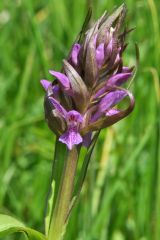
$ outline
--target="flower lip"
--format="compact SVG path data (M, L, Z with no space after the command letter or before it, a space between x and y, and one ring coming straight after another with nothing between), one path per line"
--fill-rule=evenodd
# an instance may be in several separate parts
M69 111L66 116L66 118L70 124L71 123L75 122L78 123L82 123L83 119L82 115L78 112L74 110L70 111Z
M66 117L67 125L68 129L67 130L64 134L60 136L59 140L65 144L67 145L67 146L70 150L72 149L74 145L76 145L80 144L83 140L79 132L79 126L81 122L82 124L83 119L82 115L78 112L74 110L67 112Z
M72 129L69 130L62 135L60 136L59 141L67 145L68 149L71 150L74 146L79 144L82 143L83 140L80 134L78 133L80 132L75 131Z

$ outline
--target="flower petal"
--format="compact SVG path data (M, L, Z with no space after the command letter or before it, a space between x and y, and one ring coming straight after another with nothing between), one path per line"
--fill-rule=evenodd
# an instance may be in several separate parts
M56 78L60 83L65 90L69 90L70 88L70 82L67 76L64 74L60 72L55 72L57 71L50 70L49 73L55 77L56 77Z
M126 92L122 90L117 90L115 91L110 92L104 97L103 97L98 106L98 111L92 116L91 121L92 122L94 122L107 112L109 109L119 103L123 98L127 96Z
M51 102L57 111L58 114L64 118L66 118L67 112L63 107L57 100L52 97L49 97L50 102Z
M99 105L99 110L100 112L104 112L108 110L112 107L119 103L123 98L127 95L125 91L121 90L118 90L110 92L103 98L102 99Z
M115 85L119 86L127 81L132 75L132 73L128 73L130 72L126 73L121 73L113 75L112 77L108 79L107 84L108 85Z
M105 115L108 116L114 116L112 115L117 114L121 111L117 109L111 109L107 111Z
M73 45L71 52L71 56L70 57L72 62L76 67L78 64L78 57L81 47L81 45L77 43Z
M40 81L40 82L43 88L47 91L49 86L52 84L50 81L43 79L41 80Z
M132 68L125 66L123 66L122 69L122 73L130 73L132 70Z
M98 67L99 68L101 68L104 62L104 56L105 58L104 51L104 43L102 43L97 47L96 52L96 59Z
M55 99L57 99L59 94L59 89L60 91L58 84L53 86L53 90L51 91L53 91L53 95Z
M111 38L105 50L105 54L107 57L108 59L110 57L113 49L113 39Z
M80 144L83 140L80 134L76 131L73 130L75 129L70 129L62 135L60 136L59 141L67 145L68 149L70 150L72 149L74 145L76 145Z
M106 86L105 86L101 88L96 92L95 96L94 94L94 99L98 98L99 97L103 94L104 94L106 90Z

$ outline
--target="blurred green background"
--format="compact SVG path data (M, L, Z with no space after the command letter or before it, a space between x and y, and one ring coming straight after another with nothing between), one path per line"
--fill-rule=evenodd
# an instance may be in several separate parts
M55 138L48 128L44 120L43 109L43 102L44 92L39 83L39 79L46 78L52 80L48 73L49 69L60 69L62 59L66 56L81 27L89 4L93 4L93 19L97 19L106 9L111 11L114 6L119 6L123 2L118 0L97 0L93 1L79 0L0 0L0 7L0 212L14 216L38 230L43 231L43 220L46 203L46 197L49 187ZM84 187L78 204L72 214L65 240L160 240L160 129L159 116L160 90L159 85L160 45L159 22L160 0L125 0L128 7L128 15L126 23L129 27L136 27L135 31L130 34L128 40L130 44L125 56L125 62L130 65L135 64L135 56L134 43L138 42L140 50L140 66L132 87L136 100L136 106L132 115L106 130L102 131L96 148L92 157ZM24 239L20 234L0 239Z

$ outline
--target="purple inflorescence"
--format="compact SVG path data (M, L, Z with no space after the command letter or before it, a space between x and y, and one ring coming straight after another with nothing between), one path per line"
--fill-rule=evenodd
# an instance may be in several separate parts
M82 143L87 147L91 141L93 132L111 125L125 117L134 109L134 97L129 91L122 87L133 75L133 67L124 66L122 56L126 48L125 38L127 33L127 30L121 31L126 11L125 5L122 5L109 16L105 13L93 26L85 32L83 37L79 38L80 40L73 44L71 51L67 59L63 61L63 67L61 72L50 70L50 74L56 79L52 82L45 80L41 80L41 83L46 92L44 105L45 109L45 116L49 126L54 133L58 136L60 141L67 145L68 149L72 149L74 145ZM124 110L117 109L117 104L128 96L130 101L128 107Z

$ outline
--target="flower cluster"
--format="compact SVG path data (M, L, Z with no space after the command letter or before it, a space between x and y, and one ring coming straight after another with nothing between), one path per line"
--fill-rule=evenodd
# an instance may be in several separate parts
M70 150L75 145L82 143L87 146L91 140L93 132L111 125L125 117L134 109L134 99L132 94L126 89L120 86L125 83L132 77L134 68L126 66L123 63L122 56L127 45L124 41L128 30L120 31L125 17L126 9L124 5L122 5L109 16L105 12L103 15L95 24L82 35L79 38L76 43L74 43L67 59L63 60L63 66L61 72L51 70L50 73L55 79L52 83L46 80L41 80L41 84L46 91L44 106L46 119L51 130L59 137L59 141L63 142ZM118 103L128 96L129 98L129 105L125 110L121 110L116 107Z

